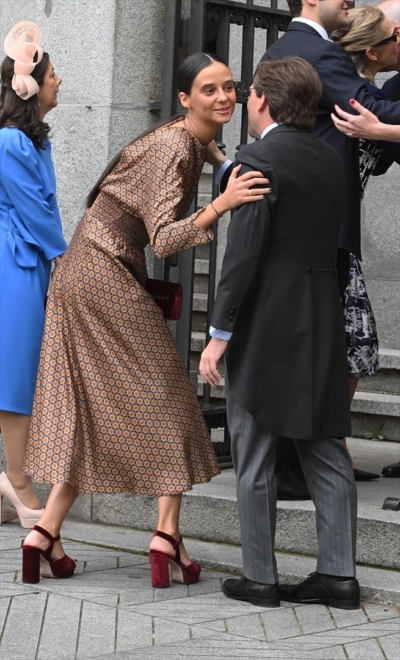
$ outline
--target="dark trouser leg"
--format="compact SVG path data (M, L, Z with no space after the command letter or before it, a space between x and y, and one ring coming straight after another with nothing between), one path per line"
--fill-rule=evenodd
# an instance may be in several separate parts
M232 456L237 479L237 498L242 541L243 571L245 577L258 583L271 584L279 582L274 551L276 516L276 480L274 470L276 436L257 423L251 415L231 396L228 387L227 396L227 412L231 441Z
M318 545L318 551L317 572L330 575L351 577L355 576L356 531L357 519L357 491L349 455L340 439L332 438L313 440L295 440L307 485L316 508L316 518Z

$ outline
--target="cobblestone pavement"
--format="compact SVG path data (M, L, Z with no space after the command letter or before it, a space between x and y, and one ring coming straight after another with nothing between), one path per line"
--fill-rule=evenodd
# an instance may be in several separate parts
M316 605L292 607L284 602L280 609L265 609L226 599L221 592L221 583L228 575L217 571L203 570L199 584L188 586L173 584L169 589L154 590L150 587L149 557L75 542L65 542L66 552L79 561L75 577L67 580L42 579L39 585L25 586L21 581L21 529L16 523L0 527L0 656L6 660L90 660L127 660L131 658L161 658L169 660L232 659L339 660L398 660L400 645L400 609L392 606L384 606L364 602L359 611L345 611Z

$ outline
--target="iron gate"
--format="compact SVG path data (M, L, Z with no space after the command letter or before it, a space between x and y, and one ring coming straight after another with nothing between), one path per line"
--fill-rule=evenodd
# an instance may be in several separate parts
M181 61L189 54L200 52L216 53L229 63L232 46L232 25L241 26L241 54L240 79L236 81L237 91L237 102L241 115L237 147L247 143L247 96L257 62L254 61L254 48L256 32L261 30L265 38L265 48L269 47L287 27L290 21L289 13L278 8L278 0L269 0L269 6L258 5L252 0L191 0L190 19L182 19L182 0L166 0L162 98L160 110L162 119L167 118L177 112L177 70ZM176 326L176 342L189 372L190 364L195 255L195 247L163 261L155 258L154 277L169 280L173 275L169 270L179 264L179 281L184 289L182 315ZM210 385L203 385L202 408L208 428L224 428L224 442L216 445L218 459L222 468L231 465L229 432L227 428L225 405L217 405L211 402ZM208 332L215 297L218 235L218 222L213 225L214 239L210 245L207 308L206 341L210 339ZM217 142L223 150L223 128L217 136ZM213 183L212 198L218 196L218 189ZM198 207L195 199L190 214Z

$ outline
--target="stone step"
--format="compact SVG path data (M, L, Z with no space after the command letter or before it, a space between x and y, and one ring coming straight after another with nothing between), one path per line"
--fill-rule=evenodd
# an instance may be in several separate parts
M207 310L207 302L208 298L207 293L194 293L193 296L193 302L192 307L193 311L200 312L206 312Z
M362 413L379 415L400 418L400 394L390 394L377 392L363 391L356 391L352 403L352 411Z
M382 510L384 498L397 496L399 483L397 479L382 479L372 482L358 482L358 522L357 563L387 569L400 569L400 511ZM197 485L191 491L184 494L181 519L182 535L206 541L235 545L240 545L240 533L236 502L235 476L233 470L228 469L208 483ZM93 522L153 531L157 523L157 497L136 497L128 493L119 495L79 496L69 518L84 522ZM276 549L281 552L316 557L317 549L315 522L315 507L311 501L278 501L277 511ZM394 462L398 445L386 442L378 443L360 439L349 439L350 451L360 469L368 469L379 473L384 465ZM396 580L396 573L392 571L392 579Z
M366 391L400 395L400 350L388 349L379 349L379 354L380 370L372 376L359 379L357 391Z
M191 349L192 353L200 353L204 350L206 341L206 334L207 333L203 332L192 331L191 336Z
M195 274L198 275L208 275L209 273L209 259L195 258Z
M378 432L381 427L382 432L387 440L400 441L400 395L393 395L370 392L360 392L355 392L355 395L352 406L352 423L353 435L359 437L363 437L368 433ZM225 400L225 381L222 377L220 384L216 387L211 387L211 399ZM200 375L198 375L197 384L197 395L202 397L203 391L203 381ZM193 364L197 363L193 358Z
M148 554L148 549L152 536L152 532L101 524L90 524L68 520L63 526L63 539L121 551ZM400 575L395 571L361 565L357 565L357 577L360 584L362 600L380 604L400 606ZM208 542L185 536L185 545L192 559L199 562L204 568L239 574L242 572L242 565L241 548L237 545ZM304 579L315 570L316 563L315 558L302 555L277 552L277 562L280 582L285 583L298 582Z
M195 293L208 294L208 276L203 274L195 274L194 277L194 282L193 284Z

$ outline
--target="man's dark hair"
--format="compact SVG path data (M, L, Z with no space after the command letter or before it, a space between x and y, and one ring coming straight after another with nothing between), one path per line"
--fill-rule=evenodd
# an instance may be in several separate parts
M271 116L276 122L302 129L311 130L315 122L317 107L322 95L322 86L318 75L312 66L300 57L286 57L281 59L270 60L260 64L253 82L254 89L258 97L265 96L268 102Z
M302 0L287 0L287 2L292 17L299 17L301 14L303 7Z

